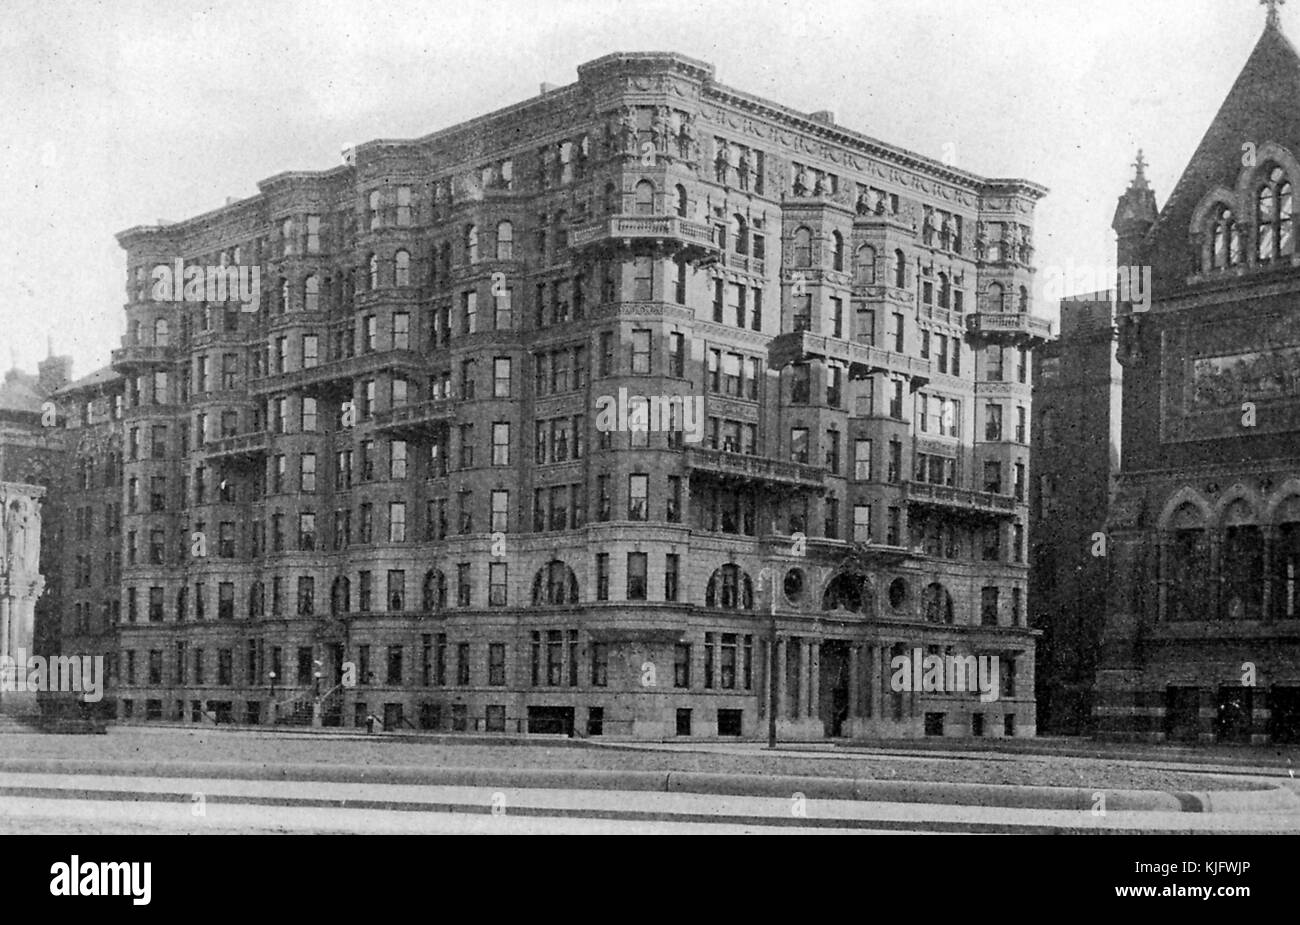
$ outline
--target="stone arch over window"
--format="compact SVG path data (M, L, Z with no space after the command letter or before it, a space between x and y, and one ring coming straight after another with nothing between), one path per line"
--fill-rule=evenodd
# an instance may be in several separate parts
M686 189L683 185L679 184L675 187L676 197L676 212L678 216L683 218L688 216L688 198Z
M332 614L344 614L350 612L351 601L350 588L350 580L345 576L337 576L332 583L330 599L330 609Z
M554 605L570 605L579 603L579 586L574 570L561 560L555 559L545 564L536 572L532 587L532 602L533 606Z
M906 273L907 269L905 253L900 249L897 249L894 253L894 287L901 289L906 288Z
M1195 488L1183 487L1167 501L1157 522L1157 530L1166 531L1183 526L1205 526L1213 520L1212 507Z
M844 571L834 575L827 584L822 596L821 608L823 611L844 610L857 614L869 614L871 610L871 597L869 580L864 575L850 571Z
M1257 519L1257 507L1240 495L1222 507L1220 522L1222 531L1219 572L1223 580L1223 591L1219 616L1229 619L1258 620L1262 615L1264 578L1264 538Z
M423 578L421 596L421 604L423 612L439 612L445 609L447 601L447 582L445 574L438 568L427 570Z
M1261 172L1264 176L1255 189L1256 255L1259 262L1264 263L1295 255L1294 214L1294 196L1293 175L1289 176L1283 167L1275 163L1269 163Z
M1289 479L1271 501L1266 511L1272 530L1270 539L1270 612L1275 619L1294 619L1300 617L1300 480Z
M726 564L717 569L710 578L706 589L705 606L726 609L753 610L753 585L750 576L735 564Z
M1161 519L1161 589L1163 602L1162 619L1178 621L1207 619L1210 615L1210 547L1207 527L1210 511L1202 498L1194 492L1181 501L1178 496L1171 500Z
M923 611L927 623L951 624L955 622L952 596L945 586L938 582L933 582L924 589L922 596Z
M1221 185L1207 193L1193 212L1188 230L1195 247L1200 247L1197 264L1202 271L1209 271L1215 266L1216 228L1222 220L1224 210L1228 211L1236 224L1235 216L1239 215L1238 200L1249 200L1249 194L1240 197ZM1231 237L1231 229L1225 229L1223 240L1223 252L1226 264Z
M986 293L987 310L991 312L1000 313L1006 311L1006 301L1005 290L1001 284L994 282L989 284Z
M795 229L793 236L792 265L800 268L812 266L812 231L803 225Z
M874 248L864 243L857 250L855 258L855 281L858 285L867 286L876 285L876 252Z
M649 215L654 213L654 205L655 187L653 183L648 180L641 180L636 185L634 191L635 214Z

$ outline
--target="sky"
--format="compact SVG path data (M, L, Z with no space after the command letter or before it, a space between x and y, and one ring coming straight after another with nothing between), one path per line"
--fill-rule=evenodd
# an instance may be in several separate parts
M987 176L1028 178L1051 188L1037 210L1035 238L1039 268L1113 262L1112 214L1140 146L1162 205L1264 28L1266 11L1253 0L810 0L795 4L765 0L587 0L264 2L3 0L0 29L0 364L32 370L48 349L73 356L75 376L105 365L124 329L125 259L114 235L132 226L189 217L255 193L257 182L283 171L328 169L339 164L342 147L376 138L417 137L534 96L542 83L575 82L577 65L615 51L677 51L712 63L719 82L806 112L830 109L840 125ZM1300 9L1282 9L1283 29L1300 39ZM1039 303L1035 311L1054 319L1056 305Z

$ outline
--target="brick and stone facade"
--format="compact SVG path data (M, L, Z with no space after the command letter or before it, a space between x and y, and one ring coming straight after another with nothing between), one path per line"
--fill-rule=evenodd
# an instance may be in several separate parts
M717 83L711 66L677 54L613 54L581 66L577 83L419 139L363 143L332 171L283 173L261 183L259 195L182 222L127 230L127 334L112 360L123 387L122 581L114 690L119 719L298 721L492 731L555 731L644 737L765 734L771 610L775 611L779 733L786 737L1034 734L1034 636L1026 617L1031 351L1049 331L1031 311L1034 203L1047 191L1029 181L978 177ZM999 695L892 692L889 658L911 652L1000 657ZM256 304L154 300L156 267L257 267L262 285ZM625 394L679 400L668 432L604 428L601 399Z
M1122 471L1108 521L1110 582L1095 711L1099 733L1108 737L1183 741L1294 741L1300 730L1300 462L1300 316L1296 308L1300 271L1292 217L1294 185L1300 178L1300 123L1293 104L1300 89L1300 59L1271 10L1268 26L1169 199L1157 215L1149 188L1129 189L1116 213L1120 263L1151 266L1155 296L1148 312L1120 301L1120 362L1124 365Z

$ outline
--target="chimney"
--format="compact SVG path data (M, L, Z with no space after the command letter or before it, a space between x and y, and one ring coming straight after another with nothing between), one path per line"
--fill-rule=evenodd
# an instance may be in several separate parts
M821 110L810 114L809 118L813 121L824 125L835 126L835 119L834 112L830 110Z
M546 82L542 82L540 85L540 93L542 96L559 88L554 84Z

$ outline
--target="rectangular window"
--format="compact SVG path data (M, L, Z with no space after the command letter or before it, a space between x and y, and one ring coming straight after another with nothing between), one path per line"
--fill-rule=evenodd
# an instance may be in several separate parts
M596 557L597 574L596 600L601 601L609 601L610 557L609 553L598 553Z
M497 398L511 398L512 362L510 357L496 357L494 361L494 384L493 395Z
M493 424L492 437L492 466L508 466L510 462L510 424L506 422L498 422Z
M501 562L490 562L489 567L489 606L498 607L507 606L507 593L508 571L507 563Z
M651 371L651 330L633 330L632 335L632 374L637 375L648 375Z
M871 505L855 505L853 511L853 541L857 543L872 543L871 514Z
M647 553L627 553L627 600L647 600Z
M506 682L506 648L504 643L490 643L488 647L488 685L493 686L504 686Z
M998 587L982 587L981 592L981 625L988 626L998 626L999 592Z
M998 441L1002 439L1002 405L994 403L988 403L985 407L985 441Z
M629 476L628 491L628 519L632 521L646 521L648 516L648 475L642 474L634 474Z
M406 502L389 502L389 542L396 543L406 542Z
M691 645L687 643L676 643L674 649L674 688L689 688L691 676Z

